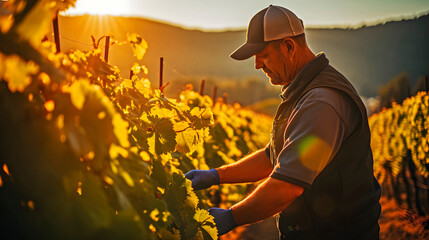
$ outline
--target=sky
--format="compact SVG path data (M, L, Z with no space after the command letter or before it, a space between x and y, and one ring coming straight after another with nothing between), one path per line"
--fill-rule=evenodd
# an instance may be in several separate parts
M370 25L388 20L397 20L429 13L429 0L312 0L279 0L275 1L257 0L77 0L76 7L62 14L71 15L92 14L124 16L137 16L181 26L186 28L213 31L229 29L241 29L246 28L250 19L259 11L271 4L283 6L291 10L304 21L305 27L357 27L363 24Z

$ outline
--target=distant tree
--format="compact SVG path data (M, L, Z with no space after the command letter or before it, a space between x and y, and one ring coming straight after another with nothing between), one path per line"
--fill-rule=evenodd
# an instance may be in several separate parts
M429 76L425 76L423 77L419 77L415 86L412 92L414 96L417 92L422 91L429 91Z
M410 96L410 81L409 77L407 73L401 73L401 74L391 80L385 85L381 87L378 89L378 93L380 100L380 106L381 108L386 107L390 107L392 106L392 102L403 103L401 102Z

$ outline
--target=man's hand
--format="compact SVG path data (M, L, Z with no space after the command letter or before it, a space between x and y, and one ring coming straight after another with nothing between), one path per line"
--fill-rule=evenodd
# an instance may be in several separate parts
M231 209L211 208L209 210L209 214L213 216L214 217L214 221L216 225L218 232L218 236L225 234L235 228L237 225L234 220L232 214Z
M185 177L192 181L192 186L194 190L198 190L208 188L212 186L213 185L218 185L220 181L218 172L214 169L210 169L212 170L192 170L185 174Z

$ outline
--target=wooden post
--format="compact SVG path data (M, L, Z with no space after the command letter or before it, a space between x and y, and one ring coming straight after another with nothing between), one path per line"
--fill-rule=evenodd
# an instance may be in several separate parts
M205 82L205 79L202 79L200 85L199 93L202 97L204 93Z
M164 59L162 56L160 59L160 66L159 81L159 90L160 88L162 93L162 91L161 87L163 86L163 67Z
M105 53L104 58L107 63L108 61L109 50L110 44L110 37L111 36L107 35L105 41Z
M216 101L217 93L217 86L214 86L213 88L212 95L213 105Z
M222 97L223 99L223 103L226 104L227 104L228 100L228 93L224 93Z
M57 13L53 21L53 25L54 35L56 47L56 53L57 53L61 52L60 47L60 41L59 30L58 17L58 13Z

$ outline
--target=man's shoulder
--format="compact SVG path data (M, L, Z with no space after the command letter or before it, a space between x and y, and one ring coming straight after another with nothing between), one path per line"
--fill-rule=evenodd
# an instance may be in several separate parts
M350 101L346 94L342 93L340 90L328 87L317 87L310 90L306 93L303 96L300 100L297 105L316 101L318 102L322 102L330 105L335 109L345 107L350 107Z
M315 77L317 78L334 79L339 79L348 81L346 77L339 71L331 65L329 64Z
M300 109L310 109L307 107L312 106L317 109L323 105L329 105L344 122L348 127L348 132L357 124L359 117L357 117L359 113L358 109L351 99L344 93L337 89L326 87L318 87L310 90L302 97L295 107L295 111L300 111Z

